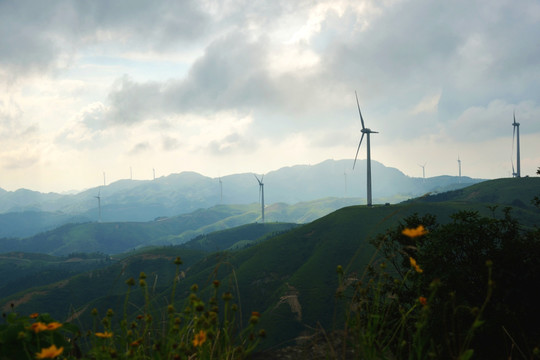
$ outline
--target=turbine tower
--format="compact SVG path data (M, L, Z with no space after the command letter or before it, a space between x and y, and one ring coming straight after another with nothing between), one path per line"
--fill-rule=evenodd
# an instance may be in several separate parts
M459 184L461 181L461 161L459 156L458 154L458 159L457 159L459 171L458 173L459 175Z
M362 135L358 146L355 158L353 165L353 171L355 166L355 165L362 141L365 135L367 134L367 205L372 207L372 198L371 175L371 163L370 140L370 133L379 133L368 128L365 128L363 118L361 112L357 95L355 90L356 99L360 118L362 127L361 131Z
M425 167L427 163L422 164L424 165L417 164L422 168L423 172L423 182L425 182Z
M219 180L220 190L220 203L222 203L222 198L223 192L222 181L220 177L217 179Z
M520 177L520 144L519 129L520 123L517 123L515 117L515 112L514 110L513 121L513 136L512 149L514 144L514 139L516 135L516 127L517 129L517 153L516 151L517 163L516 162L517 167L515 171L514 166L513 161L512 162L512 171L513 177Z
M261 201L261 210L262 218L262 222L263 224L265 220L264 213L264 184L263 182L264 176L263 174L260 180L256 175L254 175L256 178L259 184L259 197Z
M101 201L100 190L98 190L98 195L94 197L97 198L98 202L98 211L99 213L98 222L101 222Z

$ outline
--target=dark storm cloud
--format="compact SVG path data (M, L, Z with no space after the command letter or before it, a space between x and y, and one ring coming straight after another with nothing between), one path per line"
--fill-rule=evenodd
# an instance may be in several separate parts
M0 69L5 68L7 75L14 79L26 72L50 70L61 56L72 55L79 47L109 40L121 41L121 46L127 47L131 50L162 49L199 39L207 33L210 19L199 7L199 1L143 1L127 0L110 2L105 0L87 1L66 0L46 1L0 1Z

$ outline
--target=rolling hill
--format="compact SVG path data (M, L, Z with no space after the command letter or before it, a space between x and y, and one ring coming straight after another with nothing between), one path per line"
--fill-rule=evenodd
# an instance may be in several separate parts
M502 208L507 205L513 207L512 214L525 226L532 227L540 224L540 210L530 204L530 194L540 195L540 178L528 179L508 179L488 181L464 190L447 194L444 200L439 201L428 196L400 204L374 207L356 206L345 207L317 220L235 251L205 252L181 246L174 246L127 254L110 266L66 279L60 282L14 294L1 300L4 307L13 302L19 312L47 311L63 321L77 313L82 324L89 320L88 309L95 307L104 312L109 306L120 312L125 287L119 286L130 276L136 277L140 271L145 271L152 286L152 295L157 303L165 303L175 267L171 263L176 255L184 258L183 277L178 287L179 300L188 293L190 285L197 282L203 293L212 286L212 279L220 279L224 288L234 292L245 319L254 309L262 313L262 325L269 335L265 346L287 343L304 332L308 332L321 325L329 330L337 317L334 293L337 287L336 265L341 265L361 280L367 264L372 261L375 251L368 241L411 214L435 214L441 223L448 222L452 214L459 210L476 211L487 216L503 216ZM223 239L229 238L220 249L230 248L230 234L224 233ZM478 201L490 198L495 191L500 202ZM210 249L220 243L218 232ZM517 202L521 206L511 206ZM516 184L520 191L515 191Z
M100 252L110 254L115 254L147 246L168 245L175 245L184 243L199 235L260 221L260 205L256 204L248 205L219 205L206 209L200 209L191 213L168 218L159 218L154 221L146 222L115 222L67 224L55 229L26 238L21 239L5 238L0 240L0 252L36 252L54 255L65 255L75 252ZM305 223L325 215L341 207L357 203L358 199L328 198L310 202L304 202L293 205L282 203L267 206L265 212L266 222Z

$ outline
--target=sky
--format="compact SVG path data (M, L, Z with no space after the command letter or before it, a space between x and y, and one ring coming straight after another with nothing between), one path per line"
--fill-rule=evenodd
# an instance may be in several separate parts
M444 1L422 0L296 0L152 1L0 0L0 188L11 191L23 188L49 193L91 188L120 179L147 179L188 170L212 177L248 172L261 174L287 166L318 163L328 159L351 159L351 166L362 133L355 95L356 90L366 127L379 132L371 135L371 158L413 177L421 177L424 163L426 177L458 174L458 156L462 165L462 175L485 179L511 177L516 145L513 141L513 113L520 124L521 174L534 176L540 164L540 4L537 0L466 0ZM365 142L357 158L366 159Z

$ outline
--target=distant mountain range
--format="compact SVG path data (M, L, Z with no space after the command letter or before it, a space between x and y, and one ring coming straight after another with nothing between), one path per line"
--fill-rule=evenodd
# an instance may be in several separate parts
M23 189L11 192L0 189L0 237L24 237L55 228L65 223L92 222L99 220L97 196L101 198L101 217L104 222L127 221L150 221L160 217L170 217L212 207L218 204L252 204L258 202L259 184L252 173L237 174L225 176L220 179L207 177L193 172L184 172L151 180L120 180L105 186L101 186L73 194L44 193ZM264 175L265 204L281 203L292 204L330 197L343 198L359 198L360 205L365 199L366 179L365 160L359 161L355 170L351 171L352 160L327 160L315 165L299 165L282 168ZM407 176L397 169L388 167L372 160L373 192L374 203L395 203L430 192L440 192L464 187L484 180L466 177L442 176L423 179Z

